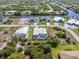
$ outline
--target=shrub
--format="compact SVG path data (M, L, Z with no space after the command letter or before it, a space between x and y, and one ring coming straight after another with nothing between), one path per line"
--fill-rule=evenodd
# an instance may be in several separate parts
M25 42L21 42L20 46L21 44L21 46L25 46Z
M59 43L58 39L56 37L52 37L51 40L51 46L55 48L56 48Z
M19 47L17 51L19 52L22 52L23 50L23 48L21 47L20 48Z

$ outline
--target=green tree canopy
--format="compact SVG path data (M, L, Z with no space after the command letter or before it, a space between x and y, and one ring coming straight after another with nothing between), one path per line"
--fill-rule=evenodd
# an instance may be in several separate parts
M24 54L20 53L13 53L12 55L7 58L8 59L26 59Z

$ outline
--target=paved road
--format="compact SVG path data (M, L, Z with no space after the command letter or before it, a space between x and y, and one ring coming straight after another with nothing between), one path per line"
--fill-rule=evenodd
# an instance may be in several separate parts
M62 27L58 26L61 28L71 34L74 39L79 43L79 37L76 33L69 29L64 27Z
M46 5L50 8L49 12L52 12L53 10L49 5L49 4Z

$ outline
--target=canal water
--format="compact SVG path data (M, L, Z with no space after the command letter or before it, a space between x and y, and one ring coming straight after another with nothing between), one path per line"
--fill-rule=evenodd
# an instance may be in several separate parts
M77 13L73 11L68 9L67 13L68 12L67 16L70 17L68 18L74 17L78 19L79 19L79 13Z
M66 10L68 13L66 16L70 18L72 18L73 17L78 19L79 21L79 13L77 13L72 10L66 9ZM39 15L35 16L32 15L28 16L24 16L30 18L36 17L39 17ZM49 17L51 16L49 15L42 15L40 16L46 18L46 16Z

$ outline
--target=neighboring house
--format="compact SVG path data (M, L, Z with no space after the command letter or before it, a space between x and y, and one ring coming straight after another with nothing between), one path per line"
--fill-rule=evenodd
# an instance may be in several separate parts
M68 21L67 24L73 26L74 25L75 26L79 26L79 21L74 19L72 19Z
M31 17L21 16L19 22L22 26L23 25L27 23L28 25L28 21L32 21L32 18Z
M21 16L20 19L20 24L24 24L27 20L27 22L30 21L35 22L33 23L38 24L39 20L39 18L38 17L26 16Z
M77 21L75 22L74 23L75 26L79 26L79 21Z
M60 52L59 53L60 59L79 59L79 51L62 51Z
M68 23L67 24L72 26L72 24L73 26L75 21L74 20L70 20L66 22Z
M33 33L33 39L46 39L48 37L47 33L46 28L41 28L35 27Z
M19 19L22 21L29 21L33 18L22 17Z
M20 16L20 20L25 20L34 18L31 16Z
M10 11L5 11L5 15L9 15L9 16L13 15L18 11L12 11L14 10Z
M21 15L31 15L31 11L23 11L22 10Z
M36 24L37 23L39 22L39 18L38 17L34 17L33 20Z
M19 36L26 36L27 39L28 35L29 26L25 27L24 27L17 30L16 31L14 34L14 35Z
M64 22L64 18L63 17L55 16L54 21L55 22Z

